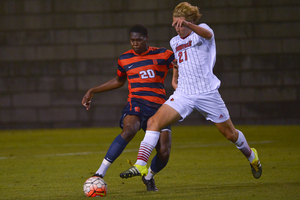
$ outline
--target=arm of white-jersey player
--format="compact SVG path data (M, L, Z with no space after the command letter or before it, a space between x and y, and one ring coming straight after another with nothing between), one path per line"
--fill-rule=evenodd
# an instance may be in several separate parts
M172 83L172 87L174 88L175 91L178 85L178 79L179 75L178 74L178 67L176 59L174 62L173 60L173 66L174 64L173 69Z
M197 34L202 37L209 40L210 39L212 38L213 34L210 30L207 29L197 25L192 22L189 22L187 21L183 18L174 18L173 21L172 26L177 26L179 27L184 26L190 29Z
M189 28L197 34L202 37L208 40L212 38L213 34L210 30L205 28L201 26L199 26L189 22L187 26Z

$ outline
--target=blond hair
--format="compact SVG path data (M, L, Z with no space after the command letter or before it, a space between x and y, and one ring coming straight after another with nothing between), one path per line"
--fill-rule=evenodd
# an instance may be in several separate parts
M187 2L183 2L179 4L175 7L175 8L173 12L173 17L184 17L186 21L197 23L200 18L203 15L201 14L200 13L199 8L197 6L193 6L189 3Z

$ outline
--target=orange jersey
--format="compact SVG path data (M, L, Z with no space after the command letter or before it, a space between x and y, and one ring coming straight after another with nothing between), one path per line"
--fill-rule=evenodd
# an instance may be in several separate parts
M164 86L164 81L166 76L169 69L173 67L172 61L174 60L174 56L173 52L165 48L149 47L147 51L141 54L136 54L132 49L124 53L119 57L118 62L118 68L117 75L120 77L127 75L129 93L128 98L128 102L131 103L131 101L137 101L151 107L159 107L165 102L166 98L166 94Z

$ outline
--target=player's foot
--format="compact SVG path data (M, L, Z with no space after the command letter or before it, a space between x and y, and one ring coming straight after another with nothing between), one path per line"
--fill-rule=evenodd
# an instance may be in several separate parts
M250 149L254 152L255 156L254 160L250 163L252 173L255 179L256 177L256 179L260 178L260 177L262 173L262 167L260 162L258 156L256 149L252 148Z
M103 179L103 178L102 174L98 174L96 173L91 177L99 177Z
M147 189L147 191L158 191L157 186L156 188L155 182L153 176L150 180L146 180L144 175L142 178L143 183L146 185Z
M120 177L123 178L130 178L136 176L143 176L147 175L148 171L146 164L145 166L139 165L135 164L137 165L134 165L127 170L121 173L120 172Z

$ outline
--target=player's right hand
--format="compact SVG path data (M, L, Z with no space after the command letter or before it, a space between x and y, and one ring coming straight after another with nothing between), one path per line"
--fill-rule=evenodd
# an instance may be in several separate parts
M173 18L173 20L172 26L176 27L174 28L179 28L184 26L187 27L189 27L187 26L191 23L187 21L186 21L184 17L177 17Z
M91 105L91 101L93 94L92 94L88 91L84 96L82 100L82 104L85 108L86 106L86 110L90 110L89 109Z

